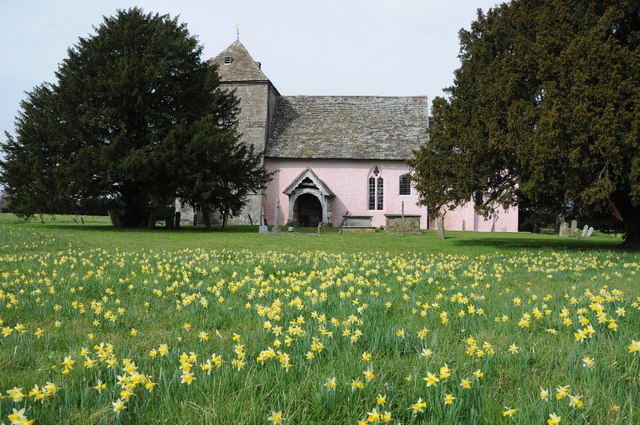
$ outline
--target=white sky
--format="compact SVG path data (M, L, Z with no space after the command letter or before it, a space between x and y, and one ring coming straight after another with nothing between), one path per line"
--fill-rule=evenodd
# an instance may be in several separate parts
M204 48L204 60L216 55L236 40L236 23L240 23L240 39L254 59L262 63L262 69L282 95L427 95L430 101L453 83L453 72L458 66L458 32L462 27L468 29L479 7L485 12L500 1L493 0L139 0L0 0L0 130L2 139L5 130L13 133L13 122L26 91L43 82L55 82L55 70L78 39L94 33L93 28L102 22L102 17L114 15L116 10L139 5L144 11L179 16L179 22L186 23L191 34L197 35Z

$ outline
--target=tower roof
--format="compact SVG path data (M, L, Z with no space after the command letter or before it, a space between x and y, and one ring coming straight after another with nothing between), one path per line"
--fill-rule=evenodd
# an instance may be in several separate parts
M226 49L214 58L210 60L210 63L218 65L218 72L221 81L226 82L251 81L263 81L268 82L269 80L260 68L260 64L254 60L240 41L236 40Z

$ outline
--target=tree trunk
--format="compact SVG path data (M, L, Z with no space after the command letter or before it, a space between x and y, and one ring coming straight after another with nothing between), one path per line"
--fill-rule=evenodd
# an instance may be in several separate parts
M437 234L439 238L444 239L445 239L444 216L438 216L436 220L437 224Z
M147 225L147 229L151 230L152 229L155 227L156 215L155 211L151 211L149 214L148 222Z
M223 229L227 229L226 228L228 221L228 215L229 217L228 209L226 206L223 211L223 215L222 226Z
M612 205L610 205L610 209L613 216L617 219L623 221L625 228L624 241L622 245L623 248L636 250L640 249L640 206L633 206L627 191L617 191L612 198Z
M622 247L626 249L640 250L640 211L635 216L625 217L625 230L624 241Z
M207 230L211 229L211 225L210 208L206 207L202 207L203 222Z

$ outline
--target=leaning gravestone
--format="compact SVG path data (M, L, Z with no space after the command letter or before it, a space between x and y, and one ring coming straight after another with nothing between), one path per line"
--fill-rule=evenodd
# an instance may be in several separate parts
M568 234L568 226L566 222L562 222L564 223L561 223L559 231L559 236L567 236Z
M587 231L588 233L589 226L587 225L586 224L583 228L581 235L582 237L586 237Z
M594 228L593 227L589 227L587 233L586 232L586 237L591 237L594 230Z
M577 227L577 219L576 221L575 219L571 221L571 226L569 235L574 237L577 236L578 232Z

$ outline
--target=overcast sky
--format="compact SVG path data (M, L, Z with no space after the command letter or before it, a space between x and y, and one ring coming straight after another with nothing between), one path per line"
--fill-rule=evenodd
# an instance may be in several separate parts
M240 39L255 60L261 62L263 70L282 95L426 95L431 100L453 83L453 72L458 66L458 32L462 27L468 29L479 8L486 11L500 1L493 0L139 0L0 0L0 123L0 131L13 132L13 122L26 91L43 82L55 82L55 70L78 39L94 33L93 27L100 24L104 16L112 16L116 10L137 6L146 11L179 16L180 23L186 23L191 34L196 35L203 46L205 59L215 56L236 40L236 23L240 28Z

